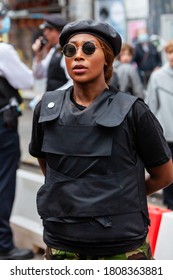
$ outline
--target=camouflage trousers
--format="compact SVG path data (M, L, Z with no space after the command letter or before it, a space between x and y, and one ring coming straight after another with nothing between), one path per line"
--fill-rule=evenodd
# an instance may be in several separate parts
M79 254L71 252L64 251L47 247L46 250L44 257L44 259L49 260L153 260L150 245L147 239L146 240L141 246L134 250L129 252L115 255L107 256L99 256L87 255Z

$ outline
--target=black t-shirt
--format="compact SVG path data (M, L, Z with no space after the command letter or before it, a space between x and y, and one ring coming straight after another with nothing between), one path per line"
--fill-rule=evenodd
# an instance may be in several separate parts
M134 104L132 108L132 113L130 118L133 118L132 132L134 129L134 144L138 154L142 160L146 168L156 167L165 163L171 158L171 153L164 137L162 129L159 123L148 107L143 101L138 99ZM77 241L70 239L69 233L76 231L81 230L81 223L83 230L83 234L88 231L93 231L96 237L99 225L106 221L101 219L88 219L84 220L78 219L66 219L57 219L56 223L57 229L57 233L56 242L54 243L52 235L51 238L47 232L44 236L45 242L51 247L55 247L62 250L79 252L79 253L95 255L95 251L99 255L109 255L119 253L127 252L141 245L144 241L145 237L135 240L130 240L126 242L116 241L118 242L107 242L101 243L93 242L91 246L88 246L88 243L79 240ZM35 110L33 121L32 139L29 148L30 154L35 157L48 159L50 167L64 174L71 176L76 177L83 172L87 173L87 165L91 164L89 159L86 157L79 157L71 157L57 154L49 156L41 151L43 136L44 124L38 124L38 120L40 112L40 105L39 103ZM76 105L80 111L85 108L80 108ZM119 167L117 163L117 172ZM66 232L68 232L68 236L66 236ZM129 218L127 213L127 219ZM131 214L130 218L132 218Z

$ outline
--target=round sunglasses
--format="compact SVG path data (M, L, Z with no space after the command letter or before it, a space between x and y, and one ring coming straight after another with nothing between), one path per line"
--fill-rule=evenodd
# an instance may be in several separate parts
M103 47L98 47L92 42L88 41L84 43L81 48L82 50L83 53L87 55L91 55L95 52L97 48L101 48ZM79 48L77 48L76 45L75 45L71 43L67 43L63 48L62 53L63 51L63 54L67 57L73 57L76 53L78 49L81 49Z

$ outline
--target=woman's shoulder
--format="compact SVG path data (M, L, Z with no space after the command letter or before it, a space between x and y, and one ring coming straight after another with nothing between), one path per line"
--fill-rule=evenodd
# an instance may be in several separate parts
M155 119L155 117L151 111L149 107L145 102L143 99L139 98L138 98L135 103L134 103L132 108L133 112L133 115L135 119L139 121L140 120L143 118L144 119L152 119L154 117Z

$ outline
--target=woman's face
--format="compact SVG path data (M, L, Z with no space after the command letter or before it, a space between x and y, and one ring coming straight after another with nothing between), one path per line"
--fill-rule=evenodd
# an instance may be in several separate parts
M104 81L105 83L104 72L104 65L106 64L105 59L104 53L99 41L98 42L97 38L89 34L77 34L70 38L70 39L67 44L73 44L76 48L76 53L71 57L65 57L67 69L70 76L74 81L74 82L81 83L98 82ZM83 44L87 42L89 42L88 41L93 43L94 44L96 48L93 54L85 54L82 49Z

